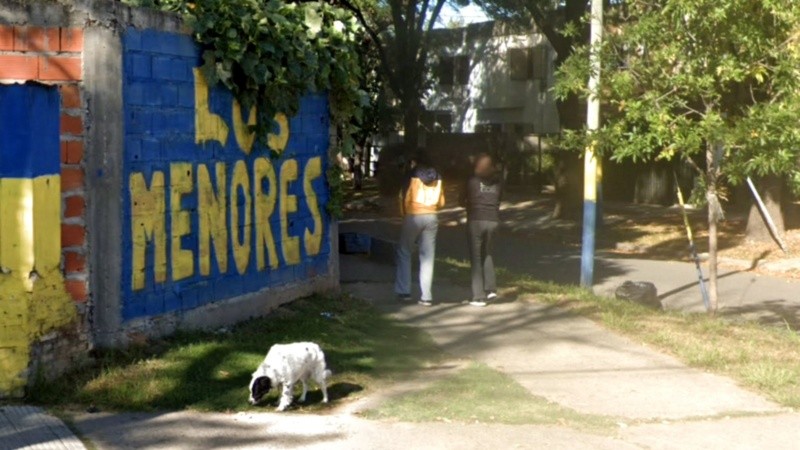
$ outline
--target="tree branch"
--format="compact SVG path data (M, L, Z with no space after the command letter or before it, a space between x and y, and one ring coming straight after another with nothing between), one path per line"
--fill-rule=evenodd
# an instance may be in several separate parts
M389 69L390 66L388 56L382 40L379 34L369 23L360 9L348 0L335 0L330 3L340 5L352 13L373 40L378 50L379 57L381 61L381 70L387 78L392 89L396 91L396 82L395 78Z

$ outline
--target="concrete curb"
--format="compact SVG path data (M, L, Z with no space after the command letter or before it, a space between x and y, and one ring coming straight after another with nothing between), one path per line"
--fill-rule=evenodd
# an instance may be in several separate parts
M42 408L27 406L6 406L0 408L0 450L23 449L78 450L86 450L85 446L61 420L45 412Z

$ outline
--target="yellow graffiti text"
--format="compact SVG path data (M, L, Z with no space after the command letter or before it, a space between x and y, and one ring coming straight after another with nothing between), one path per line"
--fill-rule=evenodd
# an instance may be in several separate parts
M312 158L301 167L296 159L283 160L278 171L269 158L259 157L247 162L241 159L231 163L216 162L213 167L215 186L208 165L183 162L170 163L168 181L163 171L154 171L148 184L145 175L134 171L130 176L132 263L132 290L144 290L148 279L156 283L165 283L169 272L171 282L194 276L197 264L199 275L205 277L213 275L211 256L213 251L219 275L234 271L242 275L251 270L261 271L277 269L281 263L288 266L299 264L302 258L300 240L306 257L320 254L324 230L318 194L314 188L314 181L322 176L322 161L320 157ZM293 234L292 222L310 216L311 220L306 228ZM295 186L301 179L304 210L309 216L298 217L300 203ZM195 197L197 201L196 209L186 207ZM273 234L273 224L281 228Z
M195 142L199 144L215 141L224 147L227 143L229 131L229 127L221 116L211 111L209 101L210 90L206 79L199 68L194 68L195 92ZM257 112L255 105L251 109L246 123L243 118L241 104L233 99L231 109L235 139L240 150L246 154L250 154L255 142L255 135L250 128L256 124ZM268 134L268 146L277 153L282 153L288 143L290 135L289 121L285 114L279 113L273 117L278 127L278 132Z
M213 189L208 168L202 164L198 165L197 173L198 195L198 208L199 258L200 274L206 276L211 273L210 255L211 251L210 241L213 240L213 246L218 268L223 273L227 272L228 262L228 231L226 223L227 214L226 189L226 165L220 162L215 165L216 169L217 191Z
M306 229L304 235L304 246L307 255L316 255L320 252L322 236L322 223L316 194L311 183L322 175L322 168L321 157L313 157L307 163L304 172L304 194L308 200L309 207L314 209L311 212L314 225L313 231Z
M250 242L252 225L251 218L251 206L250 183L246 166L244 161L237 161L234 166L230 196L232 204L231 207L231 239L235 264L239 274L243 274L246 272L250 257L251 246ZM239 214L240 209L237 203L239 191L243 195L244 201L242 209L244 213L242 218Z
M166 281L167 262L166 253L165 198L165 184L163 172L157 171L152 174L149 190L143 173L132 173L129 180L129 188L131 201L132 263L132 288L139 291L145 287L145 269L147 264L145 257L148 242L153 242L154 256L153 267L155 282L162 283Z

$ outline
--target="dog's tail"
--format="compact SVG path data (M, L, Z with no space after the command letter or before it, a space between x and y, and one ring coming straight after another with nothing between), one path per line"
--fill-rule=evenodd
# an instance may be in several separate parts
M329 379L333 374L331 370L327 369L326 369L323 374L324 379Z

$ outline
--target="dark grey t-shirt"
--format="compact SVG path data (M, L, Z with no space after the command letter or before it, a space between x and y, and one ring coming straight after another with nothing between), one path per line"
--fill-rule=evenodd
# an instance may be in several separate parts
M466 187L466 205L468 219L473 220L479 220L499 222L499 209L502 196L502 186L499 180L494 178L486 179L474 176L468 180Z

